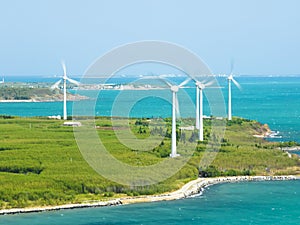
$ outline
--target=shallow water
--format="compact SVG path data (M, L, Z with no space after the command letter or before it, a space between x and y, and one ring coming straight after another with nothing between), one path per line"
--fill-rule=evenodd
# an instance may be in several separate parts
M279 141L295 140L300 142L300 77L236 77L242 87L242 91L233 86L232 90L232 107L233 115L257 120L263 123L268 123L272 130L276 130L280 131L278 137L283 136L280 138L274 138L274 140ZM170 101L171 95L170 90L162 90L158 91L148 91L147 94L151 97L140 99L130 111L129 116L138 117L171 117L171 105L168 101L152 96L162 92ZM37 116L62 115L62 102L48 102L46 103L0 103L0 114L24 116ZM103 116L111 116L113 104L120 91L101 91L98 99L95 104L95 110L92 115ZM180 102L180 112L182 117L194 117L194 110L185 102ZM125 91L127 94L126 103L134 102L146 93L143 91ZM219 78L220 86L225 87L221 89L226 103L227 99L227 84L225 78ZM190 88L185 90L195 103L195 89ZM211 114L206 98L204 98L204 114L209 115ZM116 116L128 116L121 108L112 112ZM68 102L68 114L72 114L72 102ZM94 95L94 91L85 91L85 95ZM118 82L126 82L126 80L119 79ZM86 112L83 105L82 115ZM91 101L84 101L88 106Z
M16 224L29 225L58 224L62 225L67 224L81 225L116 224L175 224L255 224L300 224L300 180L294 180L292 181L272 181L250 182L221 184L212 186L205 190L203 195L192 198L174 201L136 204L101 208L91 208L27 214L12 215L0 216L0 224Z

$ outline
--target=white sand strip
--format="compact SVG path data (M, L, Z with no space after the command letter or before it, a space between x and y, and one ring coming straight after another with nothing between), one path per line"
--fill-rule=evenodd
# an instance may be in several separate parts
M166 201L171 200L175 200L184 198L200 193L205 187L216 184L228 182L234 182L257 181L285 180L294 180L299 178L295 176L289 175L287 176L242 176L228 177L206 178L199 178L195 180L189 182L182 187L178 190L170 193L160 194L161 195L143 196L120 198L108 201L102 201L90 203L72 204L68 204L56 206L35 207L27 208L20 208L6 209L0 210L0 215L10 214L38 212L58 210L67 209L84 208L91 207L100 207L127 204L146 202Z

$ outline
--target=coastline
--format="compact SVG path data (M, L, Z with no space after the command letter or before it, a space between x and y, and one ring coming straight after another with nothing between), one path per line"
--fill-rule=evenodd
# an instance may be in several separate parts
M293 146L291 147L285 147L279 148L281 147L277 148L283 151L300 151L300 146Z
M27 208L20 208L6 209L0 210L0 215L14 214L27 213L42 212L47 211L53 211L67 209L85 208L98 207L111 206L151 202L164 201L177 200L193 196L202 192L206 187L217 184L226 183L238 182L261 181L274 181L295 180L300 178L293 175L286 175L284 176L244 176L226 177L204 178L198 178L195 180L189 182L180 188L180 189L173 192L156 195L146 196L129 197L119 198L113 200L105 201L101 201L90 203L67 204L63 205L55 206L33 207Z
M58 99L36 99L20 100L0 100L0 103L25 103L38 102L36 103L45 102L60 102L64 100L62 99L56 98ZM67 101L76 101L87 100L90 98L86 97L78 97L70 98L71 97L67 98Z

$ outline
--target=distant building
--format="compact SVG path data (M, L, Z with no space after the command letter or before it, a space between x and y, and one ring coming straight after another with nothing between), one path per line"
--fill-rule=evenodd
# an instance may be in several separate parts
M193 126L189 126L185 127L181 127L178 129L183 130L187 130L192 131L196 128Z
M59 115L55 116L48 116L49 119L56 119L61 120L61 116Z
M63 126L64 126L79 127L83 125L79 122L71 121L66 121L68 122L64 122Z

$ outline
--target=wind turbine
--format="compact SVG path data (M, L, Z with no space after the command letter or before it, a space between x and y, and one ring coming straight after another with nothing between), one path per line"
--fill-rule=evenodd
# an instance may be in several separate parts
M64 96L63 103L63 119L66 120L67 120L67 108L66 101L67 103L66 89L66 85L67 81L76 85L79 85L80 83L78 81L68 78L66 72L66 66L64 62L62 62L63 72L64 73L61 79L55 83L55 84L51 86L51 89L57 89L59 88L59 84L63 81L63 92Z
M196 86L196 129L200 130L199 131L199 140L202 141L203 141L203 120L203 91L206 87L210 85L214 82L213 80L209 82L205 83L206 82L201 82L197 80L194 79Z
M230 74L227 78L228 82L228 120L232 120L232 109L231 104L232 106L231 101L231 80L240 90L241 88L241 87L239 83L233 78L233 69L234 65L232 61L231 63L231 70Z
M187 79L178 85L173 85L161 78L170 88L172 93L172 131L171 148L171 152L170 157L173 158L179 156L179 154L177 154L176 137L176 113L179 113L179 105L177 95L177 93L179 90L181 88L190 81L190 78Z

